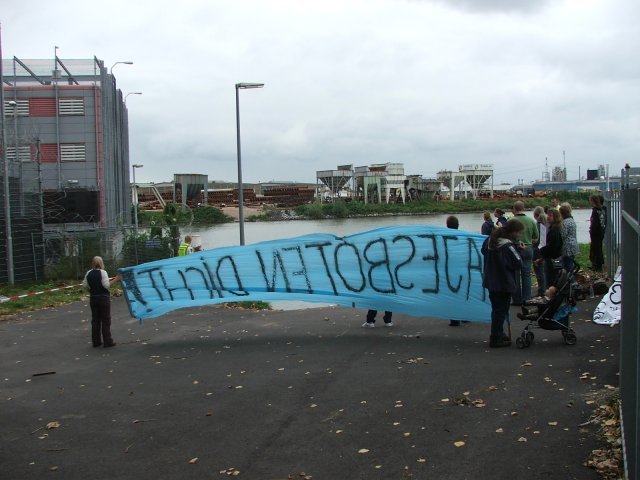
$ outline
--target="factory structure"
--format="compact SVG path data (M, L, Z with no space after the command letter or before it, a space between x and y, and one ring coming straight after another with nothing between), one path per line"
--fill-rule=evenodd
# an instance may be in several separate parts
M333 170L316 171L317 187L317 197L325 201L334 201L340 198L348 198L366 203L386 203L414 201L421 199L448 199L486 196L493 197L493 166L484 164L460 165L458 171L439 171L437 178L424 178L418 174L406 175L403 163L384 163L355 167L348 165L342 165Z
M0 256L0 283L43 278L45 263L55 267L62 259L79 255L80 243L77 239L81 233L102 231L98 240L104 256L113 245L123 242L110 229L131 223L131 199L129 192L128 116L122 93L117 87L115 78L99 58L65 60L56 56L48 60L2 59L0 74L2 97L0 104L0 119L2 123L2 143L1 147L3 194L0 199L0 228L3 233L0 243L4 254ZM45 250L47 245L53 248L49 255Z

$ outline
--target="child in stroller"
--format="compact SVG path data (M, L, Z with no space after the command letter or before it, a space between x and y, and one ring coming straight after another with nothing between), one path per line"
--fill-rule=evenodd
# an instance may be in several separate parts
M574 345L578 339L570 325L569 315L577 310L575 306L575 301L572 294L572 281L566 271L562 270L557 277L554 285L548 288L544 297L536 297L526 302L522 307L522 313L518 313L517 317L528 322L521 334L515 341L518 348L529 347L533 342L534 334L531 330L536 327L546 330L561 330L565 344Z

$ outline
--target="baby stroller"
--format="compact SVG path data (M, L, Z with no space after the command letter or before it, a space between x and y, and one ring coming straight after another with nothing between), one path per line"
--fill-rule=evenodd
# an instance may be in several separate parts
M534 337L533 328L541 328L545 330L561 330L565 345L574 345L577 341L576 334L570 326L570 320L569 315L577 310L575 306L576 304L573 294L573 281L570 275L564 270L560 270L554 283L556 290L555 296L548 301L537 299L528 300L522 307L522 313L518 313L517 317L528 322L521 334L516 340L516 346L522 349L530 346L533 342Z

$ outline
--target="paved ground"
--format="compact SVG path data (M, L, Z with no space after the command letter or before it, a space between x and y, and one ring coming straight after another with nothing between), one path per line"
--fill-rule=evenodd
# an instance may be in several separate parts
M301 471L314 479L597 479L597 474L581 465L592 449L599 446L593 427L580 427L591 412L586 395L607 385L617 385L618 329L585 322L595 301L580 303L580 313L573 316L579 343L565 347L558 332L536 331L536 344L528 349L487 349L488 325L471 323L452 329L446 321L397 315L395 328L361 329L364 312L341 308L280 312L252 312L215 308L182 311L140 324L129 317L122 299L114 299L113 332L118 346L112 349L91 348L87 304L80 303L0 321L0 478L5 479L189 479L229 478L268 479L302 478ZM59 428L45 429L48 422L59 422ZM53 370L53 375L32 376Z

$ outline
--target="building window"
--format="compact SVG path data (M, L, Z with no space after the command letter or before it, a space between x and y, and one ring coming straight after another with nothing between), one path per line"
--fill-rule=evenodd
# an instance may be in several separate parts
M78 162L86 160L86 148L85 144L60 144L60 150L61 160L64 162Z
M13 100L5 100L4 105L4 111L5 117L13 117L15 112L19 116L29 116L29 99L19 99L15 100L16 104L15 106L9 103L15 101Z
M59 116L82 116L85 114L84 107L84 98L80 97L65 97L59 99Z
M23 162L27 162L32 160L32 150L31 146L28 145L24 146L18 146L18 160ZM15 146L7 146L7 159L10 161L16 161L16 150Z

